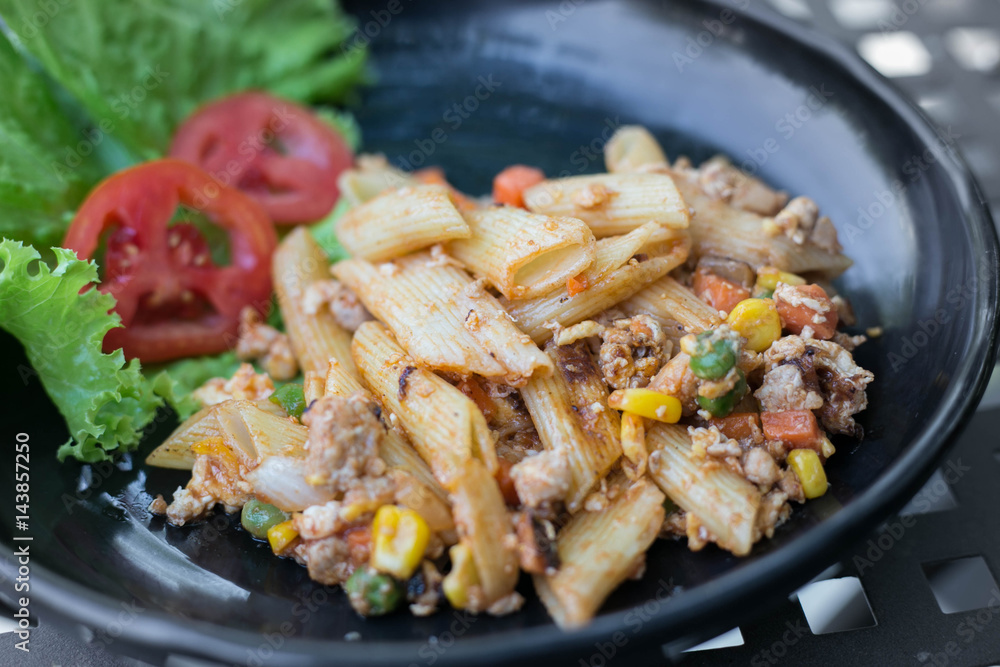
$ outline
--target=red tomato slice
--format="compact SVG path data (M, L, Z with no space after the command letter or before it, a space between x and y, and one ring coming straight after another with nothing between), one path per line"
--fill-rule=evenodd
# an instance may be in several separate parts
M179 160L167 159L142 164L112 175L95 188L77 212L62 244L83 259L92 259L103 238L106 246L104 258L98 258L104 273L99 289L114 296L123 327L111 329L104 338L104 351L122 348L128 358L137 357L145 363L222 352L235 342L241 309L249 304L266 313L271 295L270 258L277 244L276 230L260 205L235 189L220 186L211 176L199 168ZM208 243L196 226L187 221L170 225L180 205L226 231L229 238L230 264L218 267L212 260Z
M337 180L340 173L351 166L353 157L343 138L306 108L261 92L248 92L232 95L210 103L195 111L177 130L169 155L202 167L224 185L237 188L257 200L276 224L313 222L326 216L333 208L339 196Z

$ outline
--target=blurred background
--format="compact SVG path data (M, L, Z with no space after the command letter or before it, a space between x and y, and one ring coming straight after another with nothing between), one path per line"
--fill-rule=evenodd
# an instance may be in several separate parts
M699 645L664 646L663 665L837 665L902 664L979 667L1000 664L1000 512L1000 442L1000 373L996 373L978 413L930 481L897 516L892 517L847 556L777 607L760 611L759 618ZM750 0L755 8L770 11L825 33L844 43L918 104L947 136L953 136L977 178L996 221L1000 214L1000 0ZM8 634L0 644L0 665L59 665L140 666L146 663L110 654L79 637L64 635L45 623L32 634L32 654L15 653ZM204 667L208 664L171 656L168 667ZM8 631L10 613L1 613L0 634ZM733 6L746 6L748 0L730 1Z

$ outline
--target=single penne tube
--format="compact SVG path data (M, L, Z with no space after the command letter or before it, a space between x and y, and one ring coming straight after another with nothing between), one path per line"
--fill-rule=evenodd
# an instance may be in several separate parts
M545 348L555 363L556 370L550 377L535 377L519 391L535 426L542 444L546 450L557 452L566 458L570 468L571 482L565 502L570 512L575 512L582 508L585 498L605 476L622 454L620 435L621 426L618 412L607 407L608 393L602 374L584 342L560 346L551 341Z
M470 238L453 242L448 245L448 252L477 276L485 278L509 299L523 299L542 295L565 283L567 279L580 274L593 263L595 251L595 240L590 228L583 222L574 218L544 216L530 213L519 208L507 206L467 211L463 214L472 234Z
M384 326L376 322L366 322L356 332L353 343L353 352L365 383L389 413L389 423L398 422L419 454L430 467L439 483L448 491L453 491L466 461L472 458L479 458L491 472L497 470L498 464L493 440L481 411L469 398L438 375L421 367L403 350Z
M303 372L308 371L325 376L330 358L335 358L352 372L356 372L350 353L350 334L336 322L332 314L325 308L314 314L307 314L303 307L303 296L308 286L317 281L329 279L327 258L305 227L298 227L288 234L275 251L273 259L273 276L275 291L293 352Z
M609 172L614 173L633 172L642 168L659 167L665 169L668 165L667 158L658 142L644 126L633 125L620 127L605 146L604 152L606 167Z
M670 276L665 276L645 287L617 305L628 316L648 314L664 322L677 322L688 333L698 333L718 325L722 322L719 312L700 299L689 289Z
M671 177L664 173L624 173L574 176L544 181L526 190L523 195L526 207L533 212L554 216L567 216L581 219L588 224L597 238L626 233L651 221L660 226L682 229L688 227L690 219L688 206Z
M553 575L534 575L535 588L553 620L564 630L585 625L595 614L609 594L637 569L646 551L655 539L664 520L664 494L646 479L639 479L601 511L577 513L558 534L556 545L560 566Z
M517 386L536 373L551 373L551 362L532 341L517 328L495 298L460 269L448 263L448 258L426 253L417 253L378 267L362 259L348 259L333 266L334 274L355 292L370 312L389 327L398 341L417 362L437 370L453 372L467 376L473 373Z
M233 400L218 405L215 414L224 442L240 459L245 468L253 469L268 457L306 458L305 444L308 436L308 428L288 417L280 417L261 409L253 401Z
M655 227L645 226L626 236L638 235L642 240L634 252L623 259L626 250L634 244L624 244L623 237L598 240L595 262L583 275L580 281L582 288L571 296L566 286L541 297L517 301L501 301L518 326L539 344L552 336L552 323L566 327L590 318L622 301L683 263L686 259L690 245L686 233L667 245L660 244L659 250L665 254L649 255L637 251L643 249Z
M759 534L756 525L762 496L756 486L717 461L699 460L691 456L691 440L686 427L668 424L648 422L646 433L646 442L649 453L647 464L649 476L678 506L696 517L718 545L738 556L748 555Z
M166 440L147 456L146 464L156 467L187 470L192 470L197 455L191 449L192 445L211 437L221 437L222 433L215 415L220 406L226 405L229 401L207 406L192 415L176 428ZM276 416L284 417L285 413L279 406L268 399L253 402L259 408Z
M372 261L384 261L432 245L456 239L468 238L471 234L467 224L455 206L446 186L432 184L411 186L385 192L347 211L337 223L337 237L351 255Z
M519 578L518 558L516 549L517 541L513 533L512 524L498 483L489 470L478 460L470 459L465 461L457 477L453 495L453 514L461 542L467 545L471 552L484 598L483 607L487 607L512 592Z
M783 234L768 236L764 230L765 218L755 213L735 208L725 202L708 196L698 184L678 173L674 179L685 200L696 211L689 229L693 240L692 254L696 257L711 255L744 261L756 269L762 266L773 266L792 273L821 272L835 278L852 265L852 261L841 252L831 252L811 243L797 244Z
M417 481L432 492L447 505L447 492L441 487L428 466L397 426L387 426L386 432L381 442L379 450L380 456L390 468L401 470L411 475ZM325 395L346 397L359 392L371 395L356 377L347 372L337 360L331 359L325 385Z
M374 198L385 191L418 184L410 175L390 165L383 155L361 154L355 160L356 166L342 172L337 180L339 190L343 198L353 207L364 203Z

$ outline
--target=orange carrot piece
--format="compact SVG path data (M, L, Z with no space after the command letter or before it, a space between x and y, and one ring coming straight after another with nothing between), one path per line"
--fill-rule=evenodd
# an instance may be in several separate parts
M523 165L511 165L499 173L495 178L493 184L493 199L497 203L524 208L523 194L525 190L545 180L544 172L538 169Z
M476 204L468 197L453 187L447 180L443 171L440 167L427 167L413 172L412 175L419 183L433 185L433 184L446 186L449 190L454 204L459 210L471 210L476 208Z
M717 310L724 311L728 314L737 304L751 296L750 290L735 282L731 281L709 272L699 271L693 275L693 292L703 300Z
M819 428L816 417L812 411L806 410L798 410L794 411L772 412L760 413L765 437L769 440L780 440L794 448L810 448L819 451L821 444L822 433Z
M580 293L587 289L589 285L586 276L582 273L577 276L571 276L567 278L566 283L568 295L571 297Z
M821 286L813 284L790 286L779 291L775 295L775 304L783 327L792 333L798 335L807 326L812 328L815 338L826 340L831 338L835 333L839 318L836 308ZM781 296L788 290L792 290L799 297L794 304L784 300ZM804 299L820 303L826 310L822 313L800 301Z
M745 413L734 413L722 418L714 418L709 420L710 425L718 427L719 431L729 438L737 440L753 439L755 432L760 434L760 418L758 414L754 412L747 412Z

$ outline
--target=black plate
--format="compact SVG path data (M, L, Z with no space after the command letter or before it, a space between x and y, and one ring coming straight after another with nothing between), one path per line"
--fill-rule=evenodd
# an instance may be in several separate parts
M459 188L482 193L497 170L514 161L540 165L550 174L599 171L601 147L615 125L636 122L652 127L672 157L683 152L699 160L721 150L790 192L810 194L837 224L847 253L857 262L841 281L865 326L882 325L885 335L857 352L860 363L876 373L863 423L869 435L859 447L843 441L828 470L833 487L826 496L803 507L749 558L737 560L712 547L693 555L680 543L659 543L650 551L644 580L623 584L590 627L570 634L556 630L524 581L528 602L521 613L498 619L445 612L420 620L401 615L366 622L353 614L340 592L315 586L295 564L279 560L224 519L178 530L145 513L152 492L169 494L185 476L142 468L90 471L90 489L78 464L56 465L53 454L66 432L35 379L21 382L24 360L10 339L3 339L4 436L10 445L16 431L30 433L32 446L32 602L35 610L98 629L98 639L114 649L163 656L173 651L247 664L311 664L332 659L345 664L480 664L504 660L603 659L602 652L658 651L659 644L724 629L797 587L898 506L918 487L973 410L992 365L996 330L997 242L988 214L966 169L927 121L871 70L829 40L758 12L734 18L729 3L562 2L538 5L482 2L420 4L402 1L355 8L372 43L381 78L358 109L367 147L414 166L442 164ZM3 574L12 575L13 512L0 512ZM140 451L142 457L173 425L165 418ZM12 489L12 462L4 466L4 487ZM343 641L348 632L359 632L361 641Z

